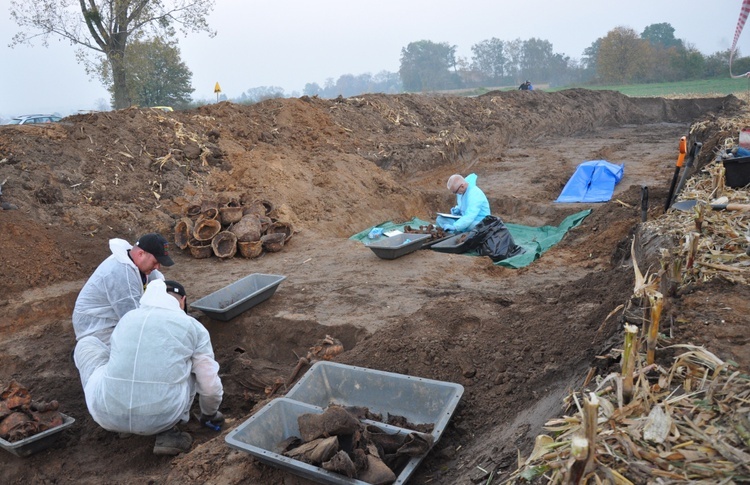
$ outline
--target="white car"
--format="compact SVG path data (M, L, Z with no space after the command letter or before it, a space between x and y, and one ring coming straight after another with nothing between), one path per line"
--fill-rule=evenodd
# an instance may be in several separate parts
M58 122L63 118L59 116L47 114L35 114L33 115L26 115L17 117L10 120L7 124L12 125L35 124L40 124Z

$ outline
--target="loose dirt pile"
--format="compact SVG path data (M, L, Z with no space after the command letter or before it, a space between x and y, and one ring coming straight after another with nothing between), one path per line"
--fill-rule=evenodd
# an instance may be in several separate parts
M735 97L700 99L631 99L612 92L573 90L556 93L532 92L491 93L477 98L371 95L334 101L309 98L269 100L249 107L222 103L183 113L135 109L73 116L54 126L0 126L0 199L19 208L0 212L0 264L4 275L0 296L0 382L21 381L35 394L57 399L61 412L76 419L56 446L22 460L5 452L0 459L7 483L100 483L104 482L305 484L310 482L260 463L226 445L223 435L288 388L286 381L312 344L329 335L344 345L337 362L463 384L466 390L447 430L409 481L416 484L484 483L490 470L498 482L516 469L517 449L527 455L544 421L562 412L562 398L571 390L580 390L588 371L604 373L616 362L607 353L622 343L620 318L609 315L634 293L630 242L639 231L642 186L649 186L649 220L669 222L662 212L682 135L704 142L698 167L712 160L715 149L735 133L725 121L745 115L747 107ZM184 285L193 301L254 272L288 276L271 299L226 323L193 313L210 331L226 392L221 408L228 421L221 435L192 421L186 427L196 439L192 452L175 458L153 456L153 437L120 437L99 428L90 418L70 352L75 344L70 317L77 293L96 266L108 255L107 240L116 236L133 242L140 234L157 230L173 239L175 226L196 203L217 200L273 200L278 218L294 226L294 235L281 251L256 258L196 259L186 250L173 249L175 264L164 272ZM512 270L495 266L488 259L422 250L393 261L381 260L348 236L385 221L430 220L454 204L444 182L454 172L476 174L495 214L507 222L534 226L557 225L567 216L590 207L594 211L558 244L527 268ZM670 341L699 344L746 370L750 362L747 327L749 287L721 276L689 284L665 303L664 332ZM625 164L625 175L610 202L602 204L554 204L555 198L580 162L599 159ZM658 271L658 244L641 239L642 270ZM734 261L747 258L738 246Z

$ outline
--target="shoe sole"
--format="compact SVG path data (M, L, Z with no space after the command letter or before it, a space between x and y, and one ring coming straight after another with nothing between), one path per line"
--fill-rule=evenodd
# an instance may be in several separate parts
M154 447L153 452L156 455L162 455L173 456L190 451L177 448L169 447Z

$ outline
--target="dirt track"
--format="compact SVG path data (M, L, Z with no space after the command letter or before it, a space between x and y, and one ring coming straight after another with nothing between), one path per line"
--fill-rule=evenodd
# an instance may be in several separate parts
M495 470L497 480L515 468L517 448L526 455L543 422L562 411L562 397L579 387L591 366L605 372L612 359L596 359L618 343L619 320L605 317L632 295L633 273L629 247L640 220L641 186L649 186L651 219L660 218L674 167L679 137L688 133L692 122L702 121L703 165L723 134L720 120L745 108L735 97L694 100L630 99L615 93L575 90L558 93L530 92L493 93L477 98L375 95L334 101L306 98L268 101L247 107L224 103L175 114L136 109L67 118L62 124L46 127L0 127L0 181L6 179L1 198L20 209L0 212L0 262L5 276L0 294L0 384L15 379L31 388L33 396L61 401L61 411L77 419L56 447L21 460L5 452L0 457L6 483L123 483L310 483L259 463L227 447L222 436L268 401L260 384L288 377L298 357L327 333L341 340L346 350L337 362L460 383L466 391L445 434L409 481L415 484L477 483L484 475L477 469ZM68 357L75 342L69 318L78 290L107 253L107 239L118 236L132 241L140 234L154 229L168 234L189 205L202 199L247 194L274 202L279 218L292 222L297 231L283 250L251 261L242 258L194 260L187 252L174 251L177 264L164 272L183 283L193 297L203 296L253 272L287 275L272 299L227 323L194 314L210 331L225 388L223 411L229 421L221 435L189 423L196 442L192 452L173 459L152 455L153 437L121 438L98 427L87 413L76 369ZM555 225L569 215L591 207L594 212L540 259L521 271L501 268L482 258L423 250L393 261L382 260L348 236L387 220L430 219L453 203L444 181L454 172L477 174L494 213L508 222L534 226ZM705 344L710 350L747 368L750 363L747 333L748 287L720 281L697 285L668 306L674 341ZM625 174L610 203L600 204L557 204L553 202L579 162L600 159L625 165Z

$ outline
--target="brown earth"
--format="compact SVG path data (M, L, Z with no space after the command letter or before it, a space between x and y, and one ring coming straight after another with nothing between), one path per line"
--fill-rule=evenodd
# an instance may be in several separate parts
M19 209L0 211L0 314L0 384L16 379L41 400L58 399L62 412L77 419L55 446L26 458L0 453L4 483L311 483L228 448L223 436L269 401L262 386L290 375L300 355L327 333L339 339L346 349L337 362L463 384L466 390L443 437L409 480L414 484L486 483L489 470L498 482L515 468L517 451L527 455L544 421L563 412L563 399L571 390L580 390L590 368L606 374L614 359L598 358L620 343L621 320L608 314L629 300L634 288L630 243L639 230L642 186L649 186L649 219L670 224L662 209L674 170L679 137L688 133L705 144L698 165L709 162L718 144L737 133L724 132L724 119L746 112L745 104L735 97L698 99L635 99L612 92L573 90L558 92L495 92L476 98L409 95L376 95L334 100L311 98L269 100L249 107L223 103L177 113L133 109L69 117L55 126L0 126L0 201ZM69 356L75 342L70 317L77 293L96 266L108 255L107 240L116 236L132 241L153 229L169 236L189 205L205 200L244 196L272 201L277 218L291 222L297 231L282 251L253 259L194 259L186 252L174 250L175 265L165 270L167 278L181 280L194 300L253 272L288 276L271 299L226 323L193 313L210 331L226 392L222 409L228 424L220 434L189 422L195 443L191 452L174 458L152 455L153 437L121 438L98 427L87 413L78 374ZM444 183L451 173L477 173L495 214L509 222L534 226L559 224L566 216L591 207L593 213L532 265L517 271L493 265L489 259L422 250L395 260L382 260L349 236L386 220L431 219L454 202ZM746 369L750 363L747 326L750 292L747 286L719 278L695 283L668 301L665 320L670 342L699 344ZM553 202L579 162L599 159L625 164L625 174L610 202L601 204L557 204ZM638 261L642 269L658 270L655 260Z

